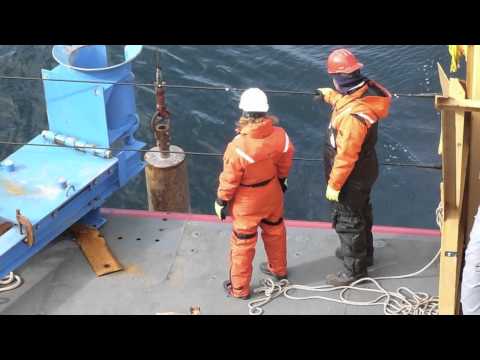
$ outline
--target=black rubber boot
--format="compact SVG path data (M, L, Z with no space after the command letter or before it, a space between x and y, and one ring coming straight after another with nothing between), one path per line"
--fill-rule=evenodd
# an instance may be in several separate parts
M329 274L327 277L327 284L334 286L346 286L363 277L367 276L367 271L368 263L373 263L373 258L368 259L367 252L368 242L366 230L366 220L362 213L347 204L335 203L333 222L334 227L340 239L341 247L335 251L336 256L343 260L344 270L335 274Z
M231 297L236 299L245 300L249 300L250 298L250 294L246 296L240 297L235 297L233 294L232 289L232 285L230 280L225 280L223 283L223 287L227 297Z
M367 248L367 254L366 263L368 267L374 266L373 265L374 263L373 258L373 251L370 252L372 255L370 255L368 250ZM337 247L335 251L335 256L339 259L343 261L344 259L344 258L341 247Z
M260 271L265 274L274 278L278 281L289 278L288 277L288 275L280 276L278 276L272 272L268 269L268 263L264 262L260 264Z
M326 283L327 285L331 285L335 287L342 286L347 286L359 279L367 276L366 272L362 274L354 274L356 275L345 273L347 272L339 272L339 273L327 275L326 279Z
M369 266L373 265L373 256L374 252L373 237L372 231L373 223L373 211L372 206L369 199L367 206L364 211L365 221L366 222L365 231L367 243L367 266ZM372 258L371 265L370 264L369 258Z

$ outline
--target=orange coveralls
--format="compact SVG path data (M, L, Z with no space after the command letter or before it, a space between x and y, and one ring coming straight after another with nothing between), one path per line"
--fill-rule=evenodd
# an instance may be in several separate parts
M282 128L273 125L271 118L266 118L263 122L246 126L240 132L228 145L224 157L224 168L219 179L220 184L217 193L218 198L229 202L229 209L233 219L233 232L231 238L230 266L230 280L232 284L233 296L237 297L246 296L250 293L250 283L252 275L252 266L257 238L257 227L261 226L264 245L270 270L277 275L286 275L287 271L286 250L286 231L283 220L283 193L278 179L287 178L291 167L294 151L294 147L287 134Z

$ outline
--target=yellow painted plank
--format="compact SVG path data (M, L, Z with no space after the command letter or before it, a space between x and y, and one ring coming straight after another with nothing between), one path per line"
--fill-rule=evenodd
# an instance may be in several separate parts
M465 125L464 112L444 109L441 114L442 134L442 173L443 181L441 195L444 208L444 221L442 229L442 237L440 263L439 286L439 314L457 314L459 310L460 280L460 271L463 254L463 230L462 213L459 205L462 200L461 192L465 184L466 168L464 136ZM465 91L458 79L450 79L448 83L448 94L456 101L465 98Z
M480 112L480 100L475 100L465 99L465 97L460 96L456 95L454 99L451 94L451 97L437 96L435 98L435 108L438 110L446 110L464 112ZM459 80L460 79L451 79L451 82L455 80L456 83L458 83L458 86L462 86ZM465 90L462 91L465 92Z
M437 67L439 76L439 80L442 91L443 96L448 98L449 94L449 80L447 76L440 63L437 62ZM441 130L440 139L439 141L438 152L439 155L442 155L443 144L442 143L443 136L442 131L444 130Z
M465 111L455 111L455 146L456 158L455 162L456 190L456 207L461 209L461 204L463 200L463 195L465 183L468 147L464 142L465 136ZM458 79L451 79L449 85L449 92L451 97L458 101L461 99L465 99L467 93Z
M456 160L455 131L455 113L451 111L442 111L441 117L442 135L442 177L444 184L444 195L445 209L456 207L456 179L455 172L456 168L455 164Z
M447 76L440 63L437 62L437 68L439 76L440 85L442 90L442 95L446 97L449 97L449 80Z
M444 222L442 234L442 240L440 262L439 287L439 313L442 315L453 315L458 313L459 308L458 304L459 292L459 278L460 272L458 271L459 265L458 247L459 227L459 218L460 214L457 208L449 211Z
M81 249L93 270L97 276L100 276L123 270L123 267L112 253L105 240L97 229L82 225L76 224L71 227L71 230L74 234Z

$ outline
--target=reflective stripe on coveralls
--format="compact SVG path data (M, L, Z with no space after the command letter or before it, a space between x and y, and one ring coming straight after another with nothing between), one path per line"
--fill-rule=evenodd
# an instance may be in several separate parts
M291 167L294 147L283 128L273 126L272 119L266 118L263 122L246 125L227 147L224 158L224 168L220 177L220 181L217 197L228 202L233 221L233 230L231 238L230 269L233 296L240 297L248 295L250 291L250 283L253 270L252 266L257 238L257 228L260 227L270 270L274 273L280 275L286 275L286 232L283 220L283 194L278 178L287 178Z

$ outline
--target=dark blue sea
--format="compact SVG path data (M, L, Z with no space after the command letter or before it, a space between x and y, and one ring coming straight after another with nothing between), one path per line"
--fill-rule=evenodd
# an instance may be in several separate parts
M156 56L159 52L165 80L171 84L232 87L236 88L259 87L264 89L310 91L316 88L331 86L324 66L329 51L339 45L217 46L158 45L146 46L133 65L137 82L154 82ZM187 151L223 153L227 143L234 137L234 124L239 116L238 103L239 93L218 91L214 92L182 89L167 89L167 104L172 114L172 142ZM440 171L405 167L381 166L379 179L373 193L375 224L418 227L435 227L434 211L439 201ZM394 93L440 92L436 65L439 61L447 71L450 62L447 45L424 46L414 45L342 45L352 50L365 65L364 74L380 82ZM440 129L440 115L435 111L432 98L399 98L393 100L390 116L380 124L378 150L380 162L412 162L437 164L441 161L437 153ZM27 142L48 127L42 84L38 81L0 80L0 140ZM321 158L323 139L329 116L329 108L314 101L312 97L299 95L270 95L271 113L277 115L296 147L298 157ZM329 221L329 206L324 197L325 185L322 163L296 161L291 172L286 200L286 217L292 219ZM192 212L211 214L221 165L221 158L190 156L188 159ZM42 68L50 69L56 65L51 55L51 45L21 46L0 46L0 74L28 76L39 76ZM109 200L105 206L142 209L147 208L145 181L143 173ZM138 87L136 91L138 111L142 124L136 136L153 147L154 140L148 124L156 106L153 91L151 87ZM9 145L0 145L0 160L18 148ZM113 49L113 57L121 61L122 53L120 47Z

